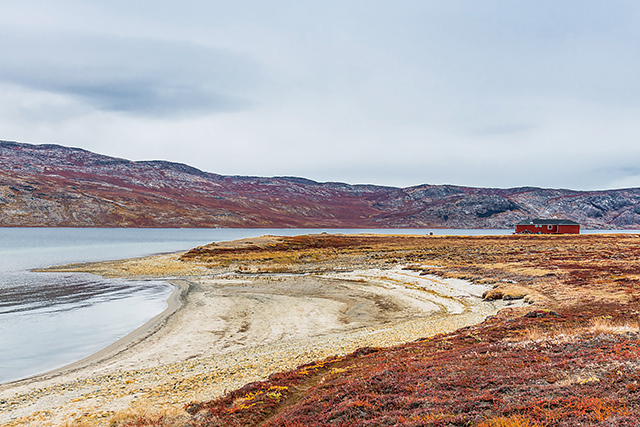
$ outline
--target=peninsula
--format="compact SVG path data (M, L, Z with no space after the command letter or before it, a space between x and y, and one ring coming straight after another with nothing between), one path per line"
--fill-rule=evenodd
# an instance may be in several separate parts
M182 288L179 307L109 352L56 372L0 387L2 426L66 425L71 426L191 426L304 425L366 425L387 423L405 425L548 426L561 419L580 426L630 422L640 415L637 360L640 355L639 303L637 268L640 256L638 235L488 236L319 235L288 237L273 236L207 245L182 253L118 261L56 267L49 271L83 271L108 276L166 278Z

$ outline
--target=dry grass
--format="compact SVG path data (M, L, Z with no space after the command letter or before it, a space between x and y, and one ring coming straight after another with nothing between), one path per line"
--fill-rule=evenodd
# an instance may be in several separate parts
M617 322L607 318L600 317L592 320L590 325L587 329L589 332L597 334L615 334L636 333L640 332L640 324L637 320L633 321Z
M478 427L544 427L539 424L536 424L521 416L513 416L509 417L500 417L492 418L486 421L479 424Z
M105 414L101 417L95 413L82 416L74 420L65 423L60 427L94 427L97 425L105 425L111 427L135 427L139 426L158 427L177 427L184 426L190 417L188 413L182 409L172 408L174 407L162 408L146 406L131 408L111 414Z
M44 272L84 272L96 274L105 277L149 277L190 276L207 274L210 270L204 265L198 265L197 263L187 264L180 260L181 253L177 253L121 260L92 263L71 264L62 266L58 266L37 270Z
M541 343L548 342L557 343L575 341L582 338L603 335L640 334L640 322L636 320L613 321L609 316L603 316L588 320L587 324L574 325L570 326L563 324L550 328L552 329L527 328L521 331L516 335L506 338L506 342L521 343Z

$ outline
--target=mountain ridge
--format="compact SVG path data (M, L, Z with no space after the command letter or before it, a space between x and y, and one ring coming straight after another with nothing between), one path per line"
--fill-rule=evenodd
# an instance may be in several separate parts
M330 228L511 228L516 222L529 217L564 217L580 222L587 228L640 228L640 188L588 191L531 187L494 188L425 184L405 188L336 182L319 182L299 177L228 176L200 170L189 165L163 160L134 161L95 153L84 149L51 144L36 145L10 141L0 141L0 226L133 227Z

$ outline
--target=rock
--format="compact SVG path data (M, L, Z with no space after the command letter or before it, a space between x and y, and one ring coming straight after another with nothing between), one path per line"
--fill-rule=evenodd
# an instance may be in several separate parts
M560 314L552 310L535 310L527 313L522 317L529 318L543 318L548 317L550 316L559 318L562 317Z

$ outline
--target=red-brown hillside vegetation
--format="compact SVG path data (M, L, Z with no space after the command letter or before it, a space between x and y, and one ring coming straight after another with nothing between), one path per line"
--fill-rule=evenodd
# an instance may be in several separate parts
M259 177L225 176L202 171L187 165L163 161L133 161L96 154L85 150L54 145L37 145L0 141L0 226L133 227L229 227L262 228L298 227L365 228L510 228L524 218L546 216L571 218L590 228L640 228L640 189L581 191L524 187L507 189L466 187L428 184L405 188L337 183L321 183L297 177Z
M507 309L480 325L391 348L365 348L347 356L327 359L290 372L273 374L267 381L250 384L212 402L192 403L186 406L192 417L185 426L481 426L639 426L640 418L640 237L628 235L586 235L578 236L417 237L327 236L285 238L237 247L206 246L190 252L184 260L237 266L240 271L256 261L267 270L310 263L325 268L330 264L381 265L386 262L411 264L410 268L430 274L496 283L498 287L486 297L527 298L534 303L525 309ZM126 425L160 425L171 420L137 420Z

